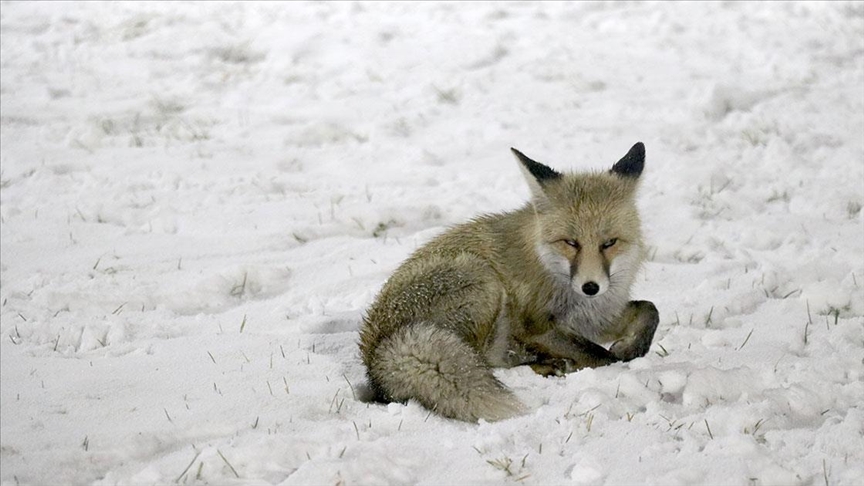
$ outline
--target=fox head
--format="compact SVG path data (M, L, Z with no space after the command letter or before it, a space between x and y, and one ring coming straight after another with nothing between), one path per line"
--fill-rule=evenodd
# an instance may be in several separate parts
M640 222L634 196L644 166L645 146L639 141L606 173L560 173L527 157L516 149L511 149L519 161L531 191L536 223L535 232L535 248L542 264L557 280L570 286L575 293L588 298L598 297L613 289L628 290L641 263L643 253Z

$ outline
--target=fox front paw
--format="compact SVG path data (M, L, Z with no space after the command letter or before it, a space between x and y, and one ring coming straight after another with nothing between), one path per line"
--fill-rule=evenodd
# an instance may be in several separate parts
M563 358L547 358L542 361L530 364L530 366L534 372L545 377L554 376L563 376L578 369L574 360Z
M648 301L631 301L625 313L626 318L630 321L627 327L628 331L626 335L612 344L609 350L616 358L626 362L647 355L659 322L659 314L654 304Z

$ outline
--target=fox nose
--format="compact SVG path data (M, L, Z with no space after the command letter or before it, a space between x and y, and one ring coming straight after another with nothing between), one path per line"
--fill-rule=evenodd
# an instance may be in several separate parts
M585 283L582 287L582 291L587 295L592 296L598 293L599 289L600 289L598 284L592 281Z

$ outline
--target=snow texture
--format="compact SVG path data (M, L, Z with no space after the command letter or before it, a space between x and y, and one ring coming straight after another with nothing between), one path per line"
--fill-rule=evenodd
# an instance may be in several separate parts
M28 3L2 3L2 203L1 484L600 484L861 485L864 467L864 3L676 3ZM638 140L648 152L639 200L651 252L633 295L657 303L662 320L648 357L548 380L523 367L496 372L531 411L500 423L466 424L433 416L417 404L370 404L357 344L361 315L400 260L446 227L482 213L518 209L529 194L509 147L560 170L606 170Z

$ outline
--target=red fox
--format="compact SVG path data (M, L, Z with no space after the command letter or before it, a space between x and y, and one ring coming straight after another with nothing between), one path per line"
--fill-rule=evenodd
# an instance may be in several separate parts
M530 203L513 212L481 216L444 233L416 251L391 276L364 317L360 337L360 349L370 385L378 400L403 402L412 399L443 416L470 422L503 420L526 411L516 396L494 377L491 368L530 365L539 375L560 375L588 367L597 367L646 355L659 320L658 309L649 301L630 301L630 289L645 255L635 197L638 181L644 167L645 147L640 141L607 172L562 174L511 149L520 164L532 194Z

